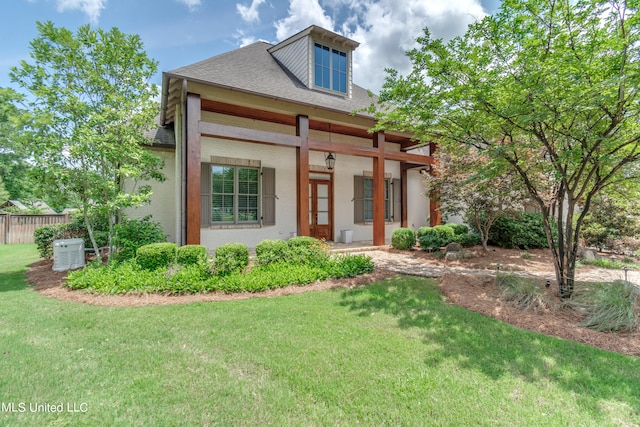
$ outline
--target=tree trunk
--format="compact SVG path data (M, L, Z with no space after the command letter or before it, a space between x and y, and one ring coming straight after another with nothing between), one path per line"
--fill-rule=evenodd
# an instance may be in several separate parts
M90 221L88 216L86 206L83 212L83 214L86 228L95 253L96 254L96 258L100 263L102 262L102 258L96 240L95 240L93 227Z

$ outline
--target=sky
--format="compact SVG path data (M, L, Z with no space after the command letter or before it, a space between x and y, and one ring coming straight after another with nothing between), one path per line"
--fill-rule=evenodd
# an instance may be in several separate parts
M427 26L433 37L448 39L464 33L467 25L497 11L501 0L11 0L2 3L5 19L0 27L0 87L13 86L9 76L10 68L19 64L21 60L29 61L30 43L37 35L36 21L51 21L57 26L74 30L85 24L106 29L117 27L123 32L137 34L141 37L148 55L159 62L158 72L151 83L161 84L161 73L200 61L260 40L274 44L314 24L335 32L361 43L353 57L353 78L355 83L375 92L379 91L384 81L386 68L393 68L404 74L410 70L410 64L404 53L415 45L415 41Z

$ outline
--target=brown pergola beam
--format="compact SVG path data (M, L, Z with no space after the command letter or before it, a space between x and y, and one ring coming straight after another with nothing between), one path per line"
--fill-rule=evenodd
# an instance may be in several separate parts
M207 122L200 122L199 129L202 135L207 136L235 140L282 146L299 147L301 144L300 137L273 132L263 131L243 128L239 127Z

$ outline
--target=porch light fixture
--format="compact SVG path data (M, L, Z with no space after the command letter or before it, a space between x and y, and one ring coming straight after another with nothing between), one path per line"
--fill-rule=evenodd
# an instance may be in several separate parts
M329 152L325 157L325 160L326 166L328 170L333 170L335 165L335 161L336 159L333 153Z

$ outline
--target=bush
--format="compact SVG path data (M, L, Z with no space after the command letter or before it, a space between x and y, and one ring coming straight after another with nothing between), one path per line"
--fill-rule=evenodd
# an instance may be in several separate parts
M304 247L308 247L321 245L321 241L315 238L308 236L297 236L289 239L287 243L289 247L296 247L300 246Z
M364 254L346 254L344 255L339 255L334 259L332 260L331 273L331 277L337 278L354 277L363 274L372 272L375 266L370 257Z
M205 264L208 258L208 255L206 247L201 245L186 245L177 248L176 257L176 261L178 264L186 266L186 265Z
M303 264L312 266L323 267L326 265L330 258L328 251L328 245L324 242L312 237L302 236L292 238L287 241L288 247L285 258L285 261L292 265Z
M236 272L243 271L248 266L249 260L249 250L246 245L239 243L228 243L217 248L215 252L215 264L218 276L224 276Z
M433 227L433 228L444 243L442 246L444 246L449 243L453 242L455 237L455 233L454 231L450 226L446 225L438 225Z
M422 237L426 235L431 233L431 231L429 231L433 228L428 226L422 226L424 227L419 227L417 231L416 232L416 239L418 240Z
M447 223L449 224L445 224L445 226L452 228L456 236L461 235L465 235L469 233L469 229L465 224Z
M114 228L113 246L115 247L115 252L110 256L112 260L120 262L135 258L137 249L145 245L155 243L166 242L166 237L164 234L163 229L159 222L152 221L151 216L147 216L141 219L124 219L120 224L116 224Z
M165 242L161 243L155 243L142 246L136 250L136 260L138 264L141 267L146 270L154 270L162 268L167 268L176 258L177 245L174 243Z
M422 233L418 240L420 247L424 250L438 250L443 246L443 242L438 233L434 228L430 227L422 227L418 230Z
M628 282L619 280L612 283L598 283L577 287L569 301L569 305L586 311L587 315L581 323L582 326L600 331L621 331L632 332L637 330L640 313L640 291L636 286Z
M467 234L463 234L454 236L454 242L458 243L464 247L468 247L475 246L481 244L481 240L479 234L475 233L471 233Z
M284 260L287 254L288 246L287 242L280 240L264 240L257 244L256 249L256 259L258 264L264 266Z
M547 248L548 244L541 214L533 213L521 213L516 217L502 217L498 219L492 227L489 236L489 242L495 245L508 248L533 249L536 248ZM557 235L557 230L552 230L553 234Z
M400 250L408 250L413 248L417 239L413 230L408 228L400 228L393 231L392 236L391 242L393 247Z

